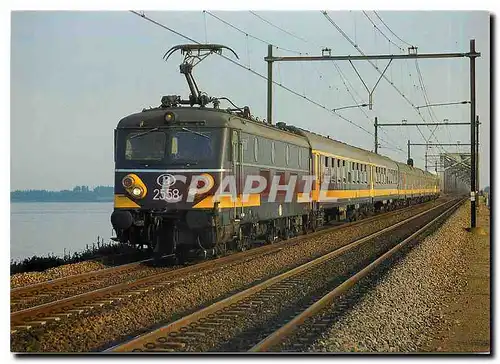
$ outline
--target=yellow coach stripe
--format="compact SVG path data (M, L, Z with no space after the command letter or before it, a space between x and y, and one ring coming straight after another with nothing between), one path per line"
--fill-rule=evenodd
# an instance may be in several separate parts
M231 196L219 196L218 199L220 208L246 207L256 206L260 206L261 204L260 198L260 194L250 194L246 202L242 201L241 195L237 197L235 202ZM208 196L192 207L194 208L213 208L216 201L215 196Z

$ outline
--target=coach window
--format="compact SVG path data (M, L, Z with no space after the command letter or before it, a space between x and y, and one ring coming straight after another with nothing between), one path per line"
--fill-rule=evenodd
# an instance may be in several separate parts
M328 167L328 157L325 156L324 158L325 162L325 167Z
M344 160L342 160L342 171L343 183L346 183L346 161Z
M341 174L342 176L340 165L340 159L337 159L337 181L340 185L341 179Z
M289 164L290 158L290 148L288 144L286 144L285 151L285 160L287 165Z
M301 162L302 156L302 149L300 148L298 148L298 166L300 169L302 162L301 164L302 160Z

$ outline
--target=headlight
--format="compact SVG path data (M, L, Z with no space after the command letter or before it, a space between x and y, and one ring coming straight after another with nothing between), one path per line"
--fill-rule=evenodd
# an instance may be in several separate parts
M141 196L143 192L142 188L138 187L134 187L131 191L131 194L135 197L139 197Z
M122 181L122 185L126 188L130 188L134 184L134 180L131 176L127 175L129 176L124 177Z
M167 112L166 114L165 112L164 119L166 123L173 122L175 121L175 114L171 112Z

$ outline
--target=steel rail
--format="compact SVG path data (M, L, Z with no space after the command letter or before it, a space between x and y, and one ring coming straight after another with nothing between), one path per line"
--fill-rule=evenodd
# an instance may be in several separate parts
M252 297L261 293L272 286L282 284L295 276L299 276L322 264L338 257L366 242L395 229L450 203L447 201L415 215L409 218L345 245L329 253L269 279L200 310L195 312L167 325L106 350L110 352L120 352L137 351L166 348L166 351L173 351L172 347L184 347L186 343L170 342L166 341L167 336L180 332L180 336L174 336L178 339L189 340L188 334L205 335L202 331L211 327L204 327L219 321L228 321L226 317L255 308L252 304ZM217 315L224 316L217 319ZM280 289L272 287L275 291ZM259 298L256 302L260 302Z
M148 262L153 262L152 258L113 267L83 273L54 279L37 283L30 285L17 287L10 290L11 301L19 296L19 298L25 298L26 295L34 291L37 291L51 289L58 289L61 285L64 286L78 281L87 282L87 279L93 279L93 278L115 273L134 268ZM332 227L334 229L341 227L346 227L362 223L369 222L382 216L391 216L388 214L394 214L396 211L391 211L384 214L381 214L356 221ZM411 208L410 206L402 209L395 210L401 212ZM290 242L297 237L286 240ZM310 234L307 236L313 236L316 232Z
M300 243L304 240L343 229L365 224L410 210L415 208L415 205L405 208L381 214L357 221L319 230L309 234L299 236L273 244L264 246L192 265L148 276L132 281L124 282L40 305L17 311L11 313L11 333L21 330L45 325L49 322L59 321L70 316L75 315L125 299L176 283L176 280L183 280L188 274L194 276L205 274L211 270L220 270L236 264L241 264L262 256L280 251L285 246L290 247ZM419 206L425 206L427 202Z
M347 291L363 278L373 271L384 262L421 234L426 231L437 222L455 210L459 205L463 204L466 200L460 200L447 209L441 214L395 246L335 288L310 306L304 311L280 328L261 341L249 350L251 352L266 352L283 342L302 326L306 320L316 315L321 311L332 304L334 300Z
M109 276L118 273L122 273L125 271L132 271L145 263L152 262L152 258L138 261L117 266L83 273L79 274L66 276L25 286L17 287L10 290L11 301L23 299L30 295L36 295L43 290L43 294L47 294L47 290L54 290L74 284L75 282L82 283L86 283L99 278Z

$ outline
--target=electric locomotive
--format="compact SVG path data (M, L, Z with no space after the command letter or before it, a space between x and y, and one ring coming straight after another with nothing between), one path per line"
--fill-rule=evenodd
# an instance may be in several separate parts
M237 108L228 98L212 98L200 92L192 75L192 68L209 54L222 52L224 45L178 45L165 54L166 59L178 49L185 57L179 69L186 77L191 93L187 101L175 95L162 97L160 106L127 116L120 121L115 131L115 201L111 221L119 241L139 246L147 246L160 254L175 254L184 260L190 250L204 254L223 254L228 247L242 250L256 243L269 243L279 239L286 239L316 228L332 220L353 220L381 209L388 209L436 198L439 193L439 182L436 176L413 167L390 159L284 123L273 125L252 118L249 107ZM221 100L229 101L235 108L222 110L219 106Z

